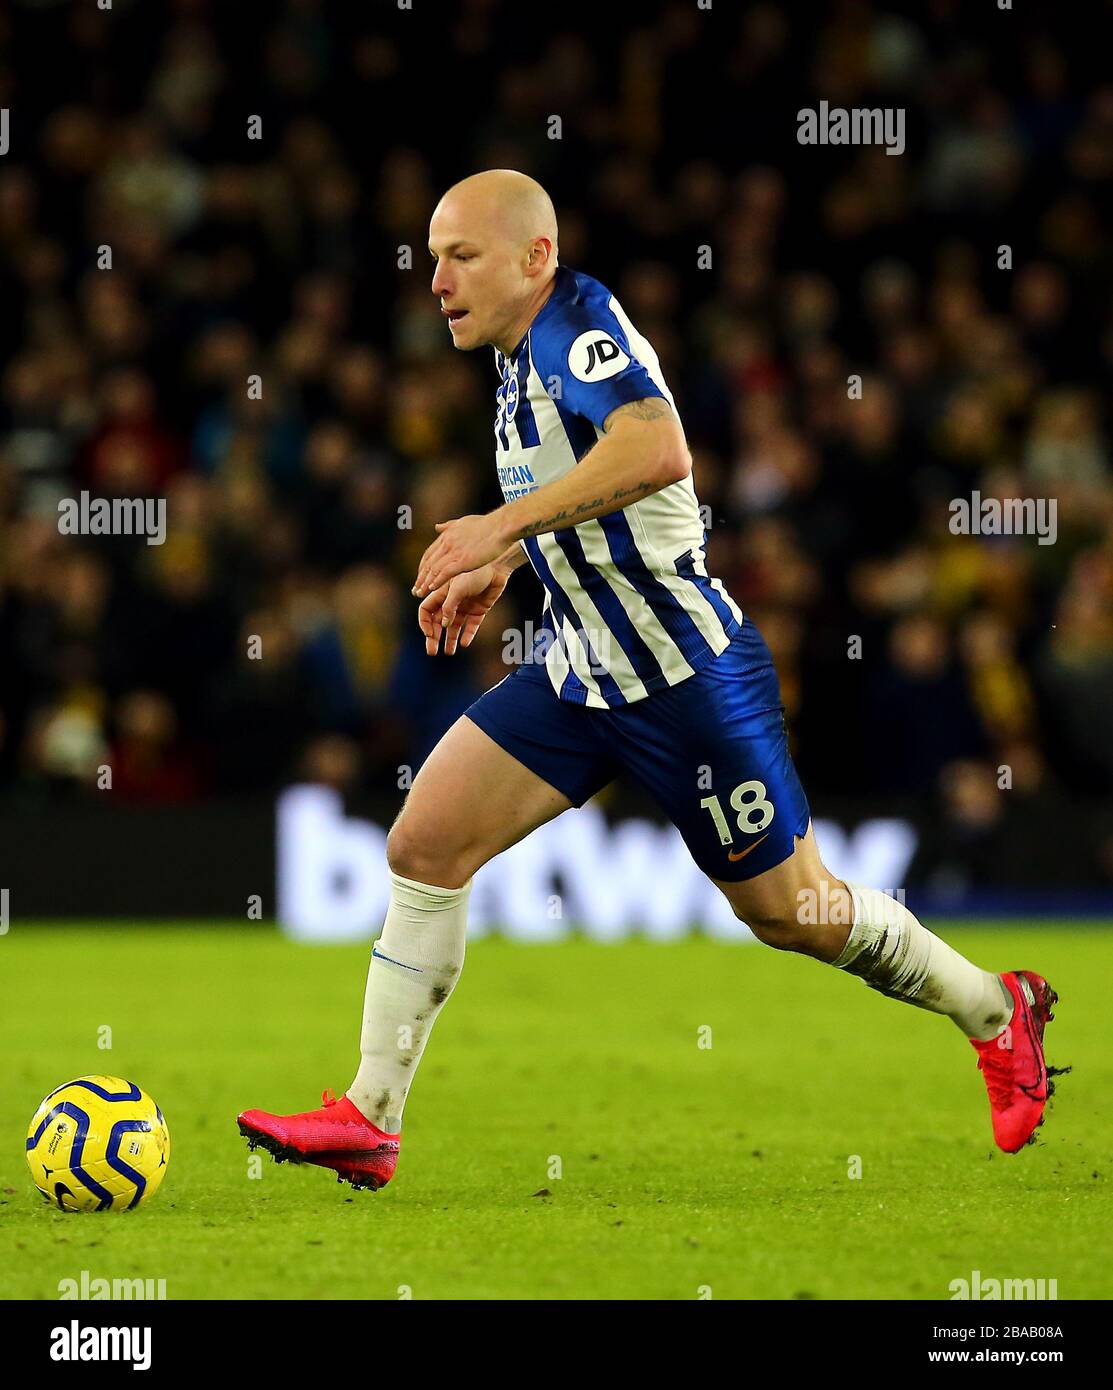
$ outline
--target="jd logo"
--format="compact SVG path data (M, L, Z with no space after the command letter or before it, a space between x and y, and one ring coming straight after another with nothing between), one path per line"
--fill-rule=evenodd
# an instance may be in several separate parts
M630 363L630 358L613 338L598 329L581 334L569 349L568 364L574 376L580 381L589 382L607 379L621 372Z

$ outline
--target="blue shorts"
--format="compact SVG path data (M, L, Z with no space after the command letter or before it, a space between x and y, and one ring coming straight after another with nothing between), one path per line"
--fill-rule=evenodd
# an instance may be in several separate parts
M579 807L624 771L642 784L678 829L698 866L714 880L746 881L782 862L794 852L796 836L804 836L811 817L807 801L789 753L779 686L770 651L757 628L747 618L729 646L712 662L678 684L616 709L598 709L559 700L541 661L525 663L466 709L467 717L510 754Z

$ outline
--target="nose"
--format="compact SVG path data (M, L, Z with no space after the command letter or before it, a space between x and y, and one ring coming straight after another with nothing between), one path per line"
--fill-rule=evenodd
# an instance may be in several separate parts
M433 293L438 296L450 295L452 291L450 279L444 262L438 261L433 277L431 287Z

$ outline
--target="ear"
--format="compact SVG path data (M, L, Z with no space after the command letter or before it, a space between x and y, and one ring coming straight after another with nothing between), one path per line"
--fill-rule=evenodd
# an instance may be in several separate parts
M546 268L554 252L554 248L551 239L544 237L538 237L531 243L527 259L526 274L536 275Z

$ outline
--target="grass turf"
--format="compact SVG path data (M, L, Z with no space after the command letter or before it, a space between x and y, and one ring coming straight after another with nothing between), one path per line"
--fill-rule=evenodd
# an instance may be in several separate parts
M1109 926L1041 925L944 929L960 950L989 967L1039 969L1063 996L1049 1034L1049 1060L1075 1067L1061 1082L1038 1144L1011 1158L993 1150L986 1097L972 1050L950 1023L879 997L856 981L799 958L696 938L680 944L522 946L491 939L473 944L461 986L438 1022L410 1102L398 1176L381 1194L354 1193L319 1169L263 1162L255 1178L234 1116L249 1105L284 1111L313 1107L324 1085L342 1091L353 1070L367 951L292 945L269 928L16 926L0 943L0 1043L5 1061L0 1124L0 1297L56 1299L61 1278L165 1278L168 1298L602 1298L947 1298L953 1278L1056 1278L1060 1299L1110 1296L1113 1256L1099 1232L1109 1230L1113 1080L1104 1004L1113 955ZM135 1079L161 1103L174 1144L166 1181L149 1205L130 1213L67 1215L49 1207L31 1186L22 1152L27 1123L42 1094L69 1078L98 1071ZM113 1049L97 1049L98 1027L111 1025Z

